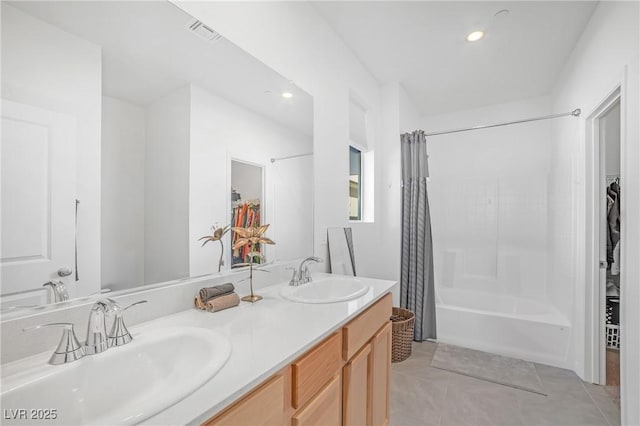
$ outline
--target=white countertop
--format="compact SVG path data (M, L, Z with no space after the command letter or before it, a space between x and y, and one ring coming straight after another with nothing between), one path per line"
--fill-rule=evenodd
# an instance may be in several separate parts
M264 299L254 304L243 302L237 307L214 313L200 311L193 309L152 321L154 327L166 325L168 327L183 326L200 327L214 330L228 337L231 342L231 354L223 369L201 387L182 400L147 420L143 424L164 425L199 424L207 420L303 354L391 290L396 283L392 281L379 280L358 277L370 285L370 290L364 295L356 299L344 302L324 304L305 304L288 301L282 298L279 293L284 283L261 289L258 293ZM144 332L145 324L130 328L133 334ZM197 374L198 366L194 366L193 374Z

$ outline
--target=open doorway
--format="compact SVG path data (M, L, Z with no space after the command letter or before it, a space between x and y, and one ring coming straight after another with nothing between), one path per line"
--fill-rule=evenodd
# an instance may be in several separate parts
M601 369L601 381L619 404L620 394L620 350L622 343L620 318L621 278L620 248L623 243L620 237L623 224L620 215L620 206L622 202L622 183L620 178L621 112L621 106L619 96L609 108L605 110L598 120L600 152L600 180L603 191L598 195L601 197L600 232L601 237L599 246L601 263L600 288L604 287L604 306L600 316L602 320L600 327L604 326L604 334L600 340L600 344L604 349L604 365Z
M621 248L625 243L622 230L625 225L620 206L624 201L624 180L621 176L621 161L622 117L621 92L619 86L597 107L587 120L587 177L586 186L587 212L586 244L587 252L587 311L588 325L587 340L589 341L587 378L594 383L605 386L619 407L621 374L620 363L620 352L624 344L624 324L621 324L620 306L624 293L623 271L624 266L621 262Z

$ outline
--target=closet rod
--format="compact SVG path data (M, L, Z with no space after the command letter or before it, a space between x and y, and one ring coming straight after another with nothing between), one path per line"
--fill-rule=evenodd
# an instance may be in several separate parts
M579 117L581 113L581 109L576 109L570 112L563 113L538 117L507 122L482 125L466 128L456 129L426 133L425 132L425 136L432 136L445 134L462 132L481 129L503 126L528 122L557 118L566 116L570 116Z
M300 154L282 157L276 158L272 158L270 159L271 163L273 163L277 161L288 159L300 157L313 155L313 153L303 153L305 154Z

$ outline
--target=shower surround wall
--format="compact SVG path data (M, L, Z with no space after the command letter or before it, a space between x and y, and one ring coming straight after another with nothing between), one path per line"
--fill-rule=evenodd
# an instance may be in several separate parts
M548 235L547 223L550 128L549 120L530 123L429 137L430 196L439 286L462 288L469 290L507 294L545 300L548 292L546 286ZM544 97L522 101L425 118L424 127L428 129L448 129L549 114L549 99Z
M556 259L550 256L549 193L553 183L549 178L552 123L548 120L529 123L429 137L429 159L430 173L429 192L434 244L434 257L440 322L439 333L440 340L560 366L566 366L570 328L570 312L563 301L554 300L551 276ZM423 128L432 130L456 128L550 114L550 100L547 96L424 118ZM504 334L511 324L520 331L533 330L535 340L541 342L535 350L522 339L506 338ZM481 305L457 303L452 294L466 294L465 300L486 301ZM476 331L468 332L474 324L480 325Z

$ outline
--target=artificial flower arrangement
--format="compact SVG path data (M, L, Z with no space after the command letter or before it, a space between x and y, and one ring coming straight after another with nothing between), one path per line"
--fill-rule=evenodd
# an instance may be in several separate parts
M250 295L242 298L241 300L251 302L255 302L262 299L262 297L254 294L252 284L254 257L256 254L254 250L256 244L275 244L275 242L264 236L264 234L270 225L268 224L260 226L243 228L244 227L234 227L230 229L237 234L238 238L232 248L235 254L239 253L239 249L247 245L250 245L250 249L247 255L249 261L245 263L239 264L236 266L249 266Z
M224 246L222 238L230 229L230 224L223 227L219 227L216 225L212 225L212 235L202 237L197 241L205 240L202 245L203 246L210 242L218 241L221 246L221 251L219 260L218 265L218 272L220 272L222 267L224 264L224 260L223 256L224 252Z

